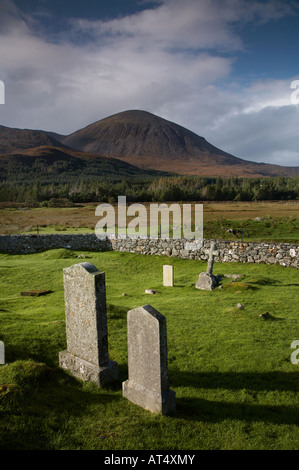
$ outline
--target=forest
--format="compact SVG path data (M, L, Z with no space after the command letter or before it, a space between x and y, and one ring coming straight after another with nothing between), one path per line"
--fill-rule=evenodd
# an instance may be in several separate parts
M128 202L156 202L179 201L250 201L273 200L294 200L299 199L299 177L247 178L210 178L195 176L183 176L135 178L118 179L114 177L110 179L100 178L87 178L82 175L64 182L41 182L37 180L21 181L5 179L0 182L0 202L26 203L31 205L56 207L61 206L70 206L76 203L93 202L107 202L112 203L117 201L117 197L122 195L126 196Z

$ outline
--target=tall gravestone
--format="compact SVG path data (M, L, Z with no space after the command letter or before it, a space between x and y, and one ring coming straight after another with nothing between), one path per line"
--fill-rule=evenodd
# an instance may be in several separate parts
M127 315L128 341L128 380L122 383L123 396L132 402L152 412L166 414L175 411L175 393L169 389L168 376L167 351L166 318L150 305L146 305L129 311Z
M67 350L63 351L59 353L59 363L61 367L68 370L75 376L85 381L91 381L96 383L97 385L102 386L118 379L118 364L109 359L108 350L105 273L99 272L95 266L89 263L79 263L63 270L65 303L66 332L67 346Z
M163 265L163 286L169 287L173 287L173 282L174 284L173 277L174 277L173 272L173 266L171 265Z

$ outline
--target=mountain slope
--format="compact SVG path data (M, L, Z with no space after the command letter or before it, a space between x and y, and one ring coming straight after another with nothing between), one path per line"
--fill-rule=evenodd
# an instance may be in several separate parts
M144 176L149 175L149 169L153 177L157 171L170 172L185 175L196 175L208 177L227 177L231 176L244 177L299 176L299 167L287 167L269 164L252 162L238 158L214 146L198 135L183 127L145 111L133 110L116 114L96 122L67 136L48 131L21 129L16 129L0 126L0 153L6 157L1 160L4 169L9 155L14 155L10 160L10 166L18 161L30 166L30 158L44 158L52 168L56 159L63 160L75 157L77 161L75 166L84 168L84 172L95 174L97 167L103 177L104 166L96 158L110 157L110 168L113 162L113 173L106 166L107 174L118 174L118 179L132 174L141 176L142 170L146 170ZM130 164L133 168L121 166L121 161ZM78 163L78 159L85 160L84 166ZM87 164L92 168L88 171ZM70 166L65 164L65 170ZM78 176L81 174L78 168Z
M68 182L71 180L78 180L78 177L90 179L119 181L125 178L142 180L156 176L164 176L167 174L153 170L142 170L128 163L109 157L87 153L65 148L48 146L40 146L8 154L0 154L0 179L14 181L29 181L33 179L42 182L52 183L55 182Z
M96 122L61 139L62 144L82 151L105 154L133 164L141 168L151 168L183 174L209 176L247 176L253 177L276 176L290 176L299 175L299 167L284 167L261 163L250 162L233 156L212 145L203 138L183 127L147 112L138 110L132 110L116 114Z
M0 153L3 154L13 153L19 151L23 151L23 150L41 146L48 146L61 147L65 148L65 145L58 141L53 136L42 131L25 129L19 129L0 126Z
M229 164L234 164L243 161L211 145L203 138L176 124L147 112L138 110L134 111L125 111L96 122L62 139L61 142L70 147L83 151L105 154L123 159L127 157L131 159L135 156L140 164L148 157L156 157L167 162L179 159L190 159L195 156L201 159L201 163L209 163L208 156L212 154L220 161Z

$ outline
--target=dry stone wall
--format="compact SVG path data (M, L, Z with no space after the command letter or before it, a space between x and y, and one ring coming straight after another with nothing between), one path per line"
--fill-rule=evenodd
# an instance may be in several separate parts
M207 260L208 256L204 251L209 249L212 241L216 242L216 247L219 252L219 256L215 257L215 262L230 262L253 263L279 264L283 266L299 268L299 245L284 243L256 243L236 242L224 240L214 240L204 239L202 247L198 250L194 251L185 250L186 239L171 239L167 240L159 239L130 239L100 240L93 234L51 234L47 235L0 235L0 253L25 254L40 252L56 248L62 248L79 251L105 251L110 250L156 255L174 256L189 259Z

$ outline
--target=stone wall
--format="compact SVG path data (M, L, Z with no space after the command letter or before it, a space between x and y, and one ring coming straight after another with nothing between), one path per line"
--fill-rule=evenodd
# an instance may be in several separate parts
M202 248L195 251L190 251L185 249L186 239L155 240L141 239L130 239L100 240L93 234L54 234L52 235L0 235L0 253L23 254L34 253L56 248L64 248L72 250L93 251L104 251L111 250L156 255L174 256L189 259L199 259L206 260L208 256L202 252L210 247L211 240L204 239ZM215 240L217 248L220 252L220 256L215 258L215 262L230 262L253 263L280 264L284 266L298 268L299 264L298 258L299 252L299 245L283 243L256 243L236 242L224 240Z
M94 233L89 234L59 234L37 235L0 235L0 253L22 254L26 254L45 251L50 249L63 248L74 250L104 251L106 249L111 249L109 242L107 245L105 242L98 240Z

